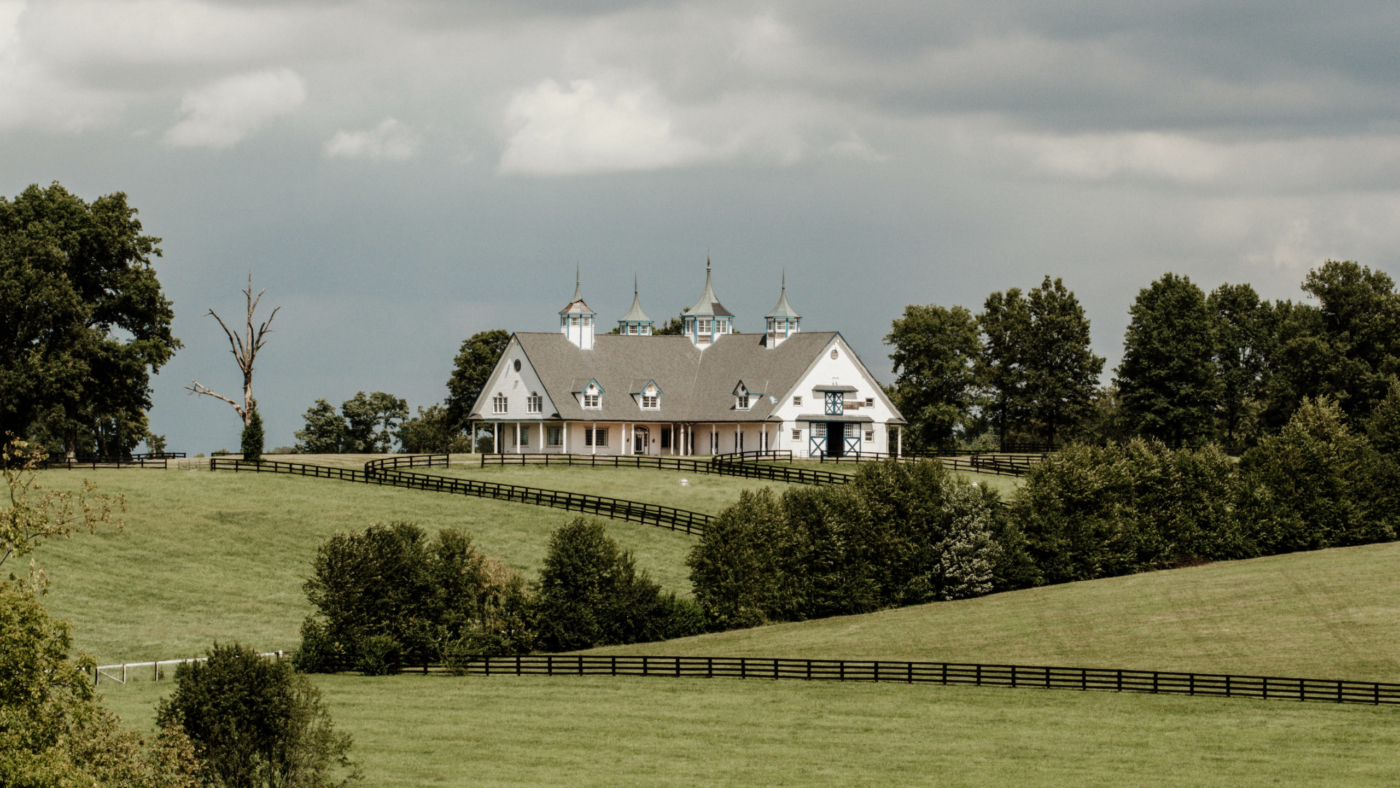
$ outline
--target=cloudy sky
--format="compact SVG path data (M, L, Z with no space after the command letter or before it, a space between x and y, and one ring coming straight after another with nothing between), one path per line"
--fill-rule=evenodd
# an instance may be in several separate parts
M237 445L238 422L228 406L182 392L191 377L232 395L240 382L210 308L237 319L247 273L281 311L255 379L273 445L289 444L311 401L382 389L422 406L439 401L459 342L480 329L553 330L581 265L585 298L607 324L628 309L634 274L653 318L672 316L698 296L709 251L718 295L750 332L775 302L783 269L807 329L839 329L887 381L887 326L908 302L979 306L989 292L1060 276L1088 308L1097 351L1116 365L1131 298L1166 270L1186 274L1206 288L1248 280L1267 298L1296 298L1303 273L1329 257L1400 273L1400 15L1392 2L1231 2L1063 1L671 3L419 0L388 2L0 0L0 194L56 180L86 198L124 190L166 253L157 265L186 347L157 378L153 428L190 453Z

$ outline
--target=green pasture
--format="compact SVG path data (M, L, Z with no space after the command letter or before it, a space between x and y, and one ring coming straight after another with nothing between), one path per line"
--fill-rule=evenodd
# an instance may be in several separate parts
M469 677L403 675L394 677L315 676L338 727L352 733L368 786L469 785L855 785L1222 786L1310 785L1389 786L1400 780L1400 709L1144 695L926 686L652 678ZM149 731L157 698L173 685L103 686L108 704L130 724Z
M227 472L125 469L43 472L40 483L56 489L77 487L86 476L103 492L126 494L129 510L123 533L108 531L48 543L35 555L53 580L45 605L74 624L76 645L106 663L199 655L213 640L238 640L262 650L289 649L298 644L300 622L310 612L301 588L317 546L334 532L361 529L376 521L412 520L430 531L457 527L471 533L485 553L533 576L542 562L550 533L575 515L561 510L475 498L311 478ZM694 538L651 526L607 521L610 534L636 555L638 565L670 590L690 594L684 558Z
M608 653L914 660L1121 668L1388 681L1400 681L1400 542L1285 555L1040 588L860 615L728 632L654 644L599 649Z

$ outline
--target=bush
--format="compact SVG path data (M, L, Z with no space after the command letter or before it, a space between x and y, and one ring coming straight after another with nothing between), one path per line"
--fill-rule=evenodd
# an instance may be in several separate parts
M643 572L637 572L633 557L608 537L603 523L578 517L552 534L542 573L534 612L540 647L549 651L573 651L598 646L662 640L670 630L689 627L679 601L662 594L660 587Z
M1032 584L1051 584L1127 574L1206 560L1239 557L1245 550L1231 505L1235 480L1234 464L1217 448L1171 450L1161 442L1137 439L1124 445L1104 447L1072 445L1034 467L1013 500L1009 514L1030 558Z
M990 592L1000 576L1017 577L1022 551L1002 549L998 535L1015 535L995 513L996 496L953 476L938 462L863 465L849 486L790 490L778 499L768 490L742 493L738 502L719 514L687 558L696 597L713 629L727 629L764 623L864 612L884 607L974 596Z
M402 665L402 647L398 640L388 635L374 635L362 639L358 645L356 668L366 676L375 676L392 675L398 673Z
M159 704L156 718L161 726L180 726L187 734L203 767L203 783L214 786L319 786L342 785L358 780L358 772L349 758L351 736L336 732L318 691L305 676L295 674L287 663L260 658L254 650L237 645L223 646L215 645L208 653L207 661L182 664L176 671L176 690Z
M1372 450L1367 441L1349 430L1339 407L1327 398L1316 400L1305 399L1283 430L1264 439L1241 458L1238 509L1246 531L1250 554L1263 555L1394 540L1393 512L1384 506L1377 506L1391 489L1387 477L1394 475L1390 462Z
M260 460L264 447L264 431L262 418L254 402L250 410L249 419L242 432L241 439L241 451L245 461L254 462Z
M305 590L317 613L302 626L304 657L298 656L298 666L307 671L338 669L349 657L362 669L382 670L384 665L419 664L441 659L448 645L465 640L483 654L528 653L533 643L529 596L520 575L480 554L467 534L450 530L440 531L432 540L415 524L400 522L373 525L360 534L336 534L319 548ZM389 650L389 640L398 645Z

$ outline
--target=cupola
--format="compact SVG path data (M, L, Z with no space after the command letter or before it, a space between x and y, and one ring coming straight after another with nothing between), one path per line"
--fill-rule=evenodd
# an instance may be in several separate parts
M596 315L582 299L579 274L576 269L576 288L572 300L559 314L561 321L561 332L572 343L584 350L592 350L594 343L594 322Z
M765 316L766 322L766 347L775 348L793 334L800 331L800 316L790 305L786 297L784 272L782 280L782 289L779 302L772 311Z
M634 300L630 310L618 321L619 335L651 336L653 332L654 322L640 306L637 284L634 277Z
M707 255L706 283L702 295L695 305L685 310L682 315L684 335L691 339L694 344L702 349L709 347L720 337L733 332L733 315L719 303L712 288L710 260Z

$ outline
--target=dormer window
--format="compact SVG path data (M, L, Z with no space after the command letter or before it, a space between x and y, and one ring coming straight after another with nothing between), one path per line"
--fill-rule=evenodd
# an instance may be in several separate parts
M492 398L493 408L493 413L498 414L506 414L508 411L508 398L502 394L497 394Z
M746 394L738 396L736 407L740 410L748 410L750 407L750 396Z
M601 395L605 393L596 380L591 380L581 393L582 406L584 409L593 410L601 409Z
M659 410L659 397L643 395L641 406L643 410Z
M760 392L750 392L741 380L732 392L735 399L735 408L738 410L750 410L753 396L761 398L764 395Z
M634 392L633 396L636 397L641 409L652 411L659 410L659 398L663 393L654 381L649 381L640 391Z

